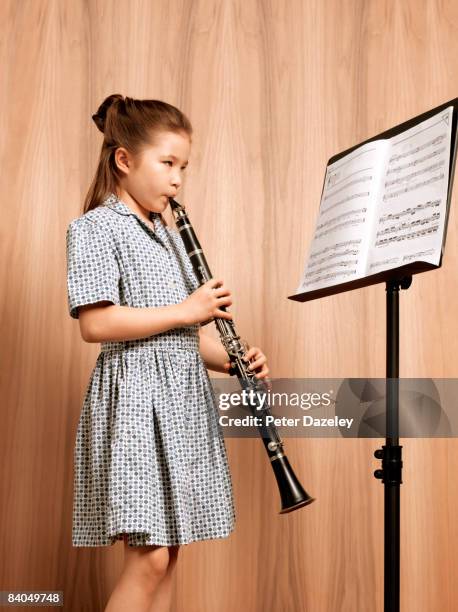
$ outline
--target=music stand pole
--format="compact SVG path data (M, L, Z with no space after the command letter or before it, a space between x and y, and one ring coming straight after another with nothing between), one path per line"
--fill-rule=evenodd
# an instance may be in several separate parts
M386 356L386 435L385 446L375 451L374 456L382 461L382 468L375 471L373 475L384 483L384 612L399 612L400 606L400 486L402 482L402 448L399 444L399 289L407 289L411 284L412 276L408 275L400 279L394 279L386 281L386 313L387 317L386 336L387 349Z

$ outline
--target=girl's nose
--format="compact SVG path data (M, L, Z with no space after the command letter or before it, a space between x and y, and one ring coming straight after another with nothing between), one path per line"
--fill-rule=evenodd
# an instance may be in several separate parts
M178 190L181 184L181 180L180 177L176 176L177 177L174 177L172 181L172 185Z

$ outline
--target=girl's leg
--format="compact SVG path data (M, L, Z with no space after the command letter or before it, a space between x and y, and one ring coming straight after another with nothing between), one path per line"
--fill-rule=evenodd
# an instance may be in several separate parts
M126 536L124 537L125 547L124 568L107 604L104 612L149 612L152 604L154 594L161 580L166 576L169 563L169 551L167 546L128 546Z
M153 596L153 601L151 606L149 612L170 612L172 595L173 573L178 557L179 546L169 546L169 563L166 574L159 584Z

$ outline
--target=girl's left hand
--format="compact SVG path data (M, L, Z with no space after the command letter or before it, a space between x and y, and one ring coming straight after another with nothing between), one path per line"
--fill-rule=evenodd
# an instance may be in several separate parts
M256 372L255 377L259 379L266 379L269 372L269 369L267 365L267 358L259 347L252 347L244 354L244 360L246 361L255 360L249 364L248 368L251 372L253 370ZM226 362L224 368L229 371L230 366L230 362Z

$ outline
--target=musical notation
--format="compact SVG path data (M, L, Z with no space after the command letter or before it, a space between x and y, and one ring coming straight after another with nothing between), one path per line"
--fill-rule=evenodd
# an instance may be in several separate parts
M370 162L374 157L373 154L377 149L377 144L369 143L368 145L364 145L357 151L351 154L344 159L329 166L327 168L325 179L326 188L329 189L337 184L347 180L352 176L368 170L372 170L372 166L366 167L359 167L364 163L366 165L368 158Z
M421 258L428 257L434 253L434 249L429 249L427 250L421 251L403 256L402 260L405 264L406 263L415 259Z
M400 257L393 257L387 259L374 262L370 264L369 269L372 270L372 269L388 265L396 264L398 262L399 258Z
M319 233L315 234L315 239L319 239L339 229L346 227L352 226L356 226L361 224L365 222L365 217L357 219L351 219L347 221L343 222L328 229Z
M390 243L395 242L401 242L405 240L409 240L420 237L435 233L439 229L439 224L407 234L399 235L379 240L375 242L375 246L383 246Z
M361 198L368 197L370 194L369 190L368 192L361 192L352 194L333 204L322 210L322 213L326 213L335 208L343 205L356 199Z
M366 212L367 208L362 208L360 209L356 209L350 210L337 216L332 218L325 222L317 225L317 231L329 226L334 225L332 224L337 223L343 219L350 216L355 215Z
M411 156L431 146L434 146L442 143L446 138L446 133L441 133L441 134L428 141L423 144L411 149L399 154L392 155L389 159L390 164L401 159Z
M444 162L442 159L441 161L422 169L407 175L385 182L385 188L389 187L393 185L399 185L403 183L407 182L418 176L426 174L428 172L434 171L443 166Z
M390 213L383 215L379 218L379 224L401 218L403 216L413 215L420 211L425 210L428 208L440 207L441 202L440 198L436 200L430 200L426 202L417 205L413 207L409 207L396 213Z
M309 272L305 273L305 279L321 273L326 270L331 269L338 267L346 267L358 264L357 258L352 260L345 260L337 262Z
M326 196L324 196L323 201L325 201L334 196L342 191L347 189L352 186L360 183L369 181L373 179L373 175L367 175L352 180L346 183L337 189L329 190L328 188Z
M358 255L359 251L360 250L354 250L348 249L346 250L341 252L337 252L321 258L321 259L315 261L311 261L309 264L309 268L313 267L318 266L327 261L341 257L345 257L347 255Z
M387 171L387 175L396 173L404 170L410 167L414 167L418 164L422 163L436 156L444 153L446 149L443 146L442 148L435 150L431 153L422 157L416 159L408 163L401 165L395 166L391 168L389 167Z
M330 273L321 277L308 281L304 281L301 286L307 286L325 281L334 280L342 276L350 276L356 274L356 270L349 271L343 271Z
M333 245L328 246L312 253L310 255L309 259L312 259L332 250L338 249L340 248L344 248L348 246L355 246L361 244L361 239L357 239L355 240L350 240L333 244Z
M430 185L435 182L444 179L444 173L440 173L440 174L430 178L422 182L414 184L409 187L407 187L383 196L384 201L394 198L404 193L410 192L423 187Z
M403 222L403 223L386 228L377 232L376 237L400 231L414 227L418 225L423 225L439 219L441 213L434 213L429 217L427 217L408 222Z

